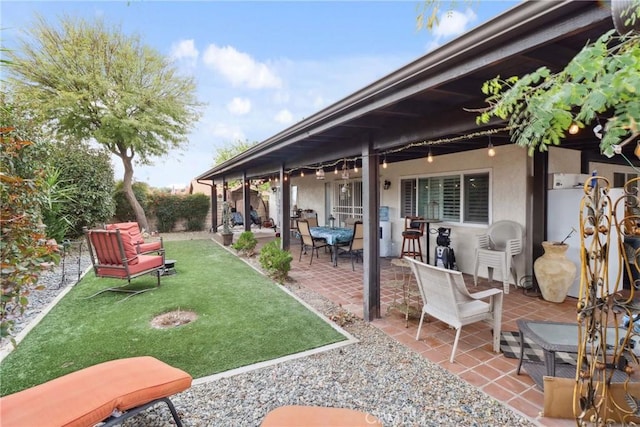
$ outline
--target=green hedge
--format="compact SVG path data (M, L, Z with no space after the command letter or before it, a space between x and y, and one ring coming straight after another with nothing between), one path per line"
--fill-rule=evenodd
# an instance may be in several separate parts
M157 228L159 232L171 232L179 220L185 220L187 231L201 231L205 229L205 220L209 209L210 201L209 197L203 194L181 195L175 195L159 193L151 195L149 205L152 215L157 219Z

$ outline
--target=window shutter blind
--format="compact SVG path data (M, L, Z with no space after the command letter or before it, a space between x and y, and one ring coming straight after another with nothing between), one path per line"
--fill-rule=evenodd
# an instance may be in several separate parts
M415 195L415 187L416 179L408 179L406 180L401 180L401 213L400 211L401 217L411 216L415 214L415 208L416 204Z
M457 222L460 221L460 206L461 202L460 193L460 176L450 176L448 177L442 177L442 197L443 201L442 208L442 219L448 221L453 221Z
M465 193L465 208L464 221L469 222L488 223L489 188L489 173L481 174L465 175L464 179Z

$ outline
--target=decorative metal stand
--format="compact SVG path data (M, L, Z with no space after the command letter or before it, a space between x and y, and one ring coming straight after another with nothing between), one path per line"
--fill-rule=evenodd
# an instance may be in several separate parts
M81 239L77 241L73 241L66 239L62 243L61 272L61 279L59 283L58 288L66 284L67 276L67 258L71 253L76 251L71 250L77 248L77 273L76 282L80 280L81 274L82 273L81 268L82 248L85 241Z
M633 319L640 311L640 302L635 294L640 287L640 279L635 279L640 271L640 249L632 250L625 246L625 236L640 236L640 202L639 193L640 177L626 182L623 196L611 201L609 181L602 177L595 177L586 182L580 211L581 255L580 297L577 307L579 349L577 366L574 393L574 408L577 424L581 426L590 425L609 425L616 422L628 425L636 422L640 413L640 393L634 392L630 386L632 377L637 372L638 359L631 349L638 334L634 333ZM624 372L627 380L616 386L623 389L623 393L612 393L613 374L618 370ZM625 316L629 321L628 328L615 328L614 346L607 346L607 327L623 325ZM608 260L619 259L620 270L615 284L609 284L609 268L616 264ZM611 247L611 233L618 233L618 247ZM630 290L623 289L623 272L630 280Z

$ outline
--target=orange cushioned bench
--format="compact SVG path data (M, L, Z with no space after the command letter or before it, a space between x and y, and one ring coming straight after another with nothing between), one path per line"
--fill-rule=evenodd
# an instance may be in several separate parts
M0 423L3 427L66 426L91 426L104 421L103 427L119 424L125 419L137 414L162 401L167 404L177 425L182 426L179 416L168 397L191 387L192 378L189 374L152 357L144 356L109 361L77 371L22 391L0 398Z
M313 406L292 405L277 408L269 412L262 421L261 427L298 427L302 426L309 427L383 427L381 421L376 417L367 413L351 409Z

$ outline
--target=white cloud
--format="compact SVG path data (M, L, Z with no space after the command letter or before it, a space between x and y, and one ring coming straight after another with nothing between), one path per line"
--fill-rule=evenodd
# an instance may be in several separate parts
M288 124L293 122L293 117L292 113L288 110L287 109L283 109L278 112L274 118L275 118L276 122L283 124Z
M244 133L241 129L236 126L230 125L226 123L214 123L208 127L208 132L212 135L220 138L225 141L233 142L238 140L242 140L246 139Z
M195 46L193 38L189 40L182 40L176 43L172 44L170 52L170 57L176 60L186 60L194 65L199 55L199 52Z
M231 114L238 115L243 115L249 113L251 110L252 105L250 100L246 98L234 97L227 105L227 109Z
M442 45L444 41L454 38L466 32L470 28L471 24L477 20L477 16L473 10L469 8L467 8L464 13L454 10L443 12L440 16L438 25L434 27L433 32L434 39L429 42L426 47L426 51L430 51L435 49Z
M441 15L439 25L433 29L433 33L437 39L457 36L462 34L467 31L469 25L477 19L477 15L468 7L464 13L453 10L445 12Z
M273 88L280 88L282 85L282 81L267 64L258 62L246 53L240 52L230 46L220 47L210 44L203 55L203 60L206 65L223 76L235 86L244 86L252 89Z

